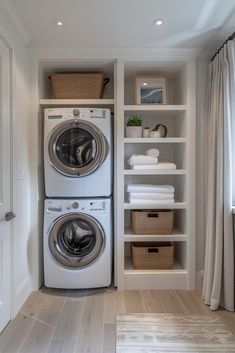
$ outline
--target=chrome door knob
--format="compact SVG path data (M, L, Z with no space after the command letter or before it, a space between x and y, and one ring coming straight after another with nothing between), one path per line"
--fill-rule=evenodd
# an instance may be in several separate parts
M10 221L16 217L16 216L13 211L10 211L5 214L5 219L6 221Z

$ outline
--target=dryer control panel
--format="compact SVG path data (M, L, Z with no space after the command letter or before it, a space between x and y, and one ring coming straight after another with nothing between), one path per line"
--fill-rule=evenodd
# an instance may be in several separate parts
M76 200L46 200L45 207L46 212L49 213L55 214L73 212L82 212L86 213L95 212L99 212L99 211L103 212L107 210L107 200L89 200L80 199Z

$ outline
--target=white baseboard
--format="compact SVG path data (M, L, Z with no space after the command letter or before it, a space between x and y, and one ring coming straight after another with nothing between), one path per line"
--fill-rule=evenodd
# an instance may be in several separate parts
M13 293L12 304L12 319L14 318L26 300L32 291L32 286L31 277L29 276L27 276L20 284Z
M196 273L196 289L202 289L203 285L203 283L204 271L199 271L197 272Z

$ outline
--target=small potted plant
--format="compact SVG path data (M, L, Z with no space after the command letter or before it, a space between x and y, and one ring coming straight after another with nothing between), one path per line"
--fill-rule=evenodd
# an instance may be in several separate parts
M138 138L142 137L142 121L143 121L142 117L137 115L138 114L133 114L129 116L128 119L126 127L126 137L129 138Z

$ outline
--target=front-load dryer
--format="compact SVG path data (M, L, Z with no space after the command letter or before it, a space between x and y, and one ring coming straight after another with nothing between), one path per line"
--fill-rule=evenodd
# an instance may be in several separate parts
M57 288L88 288L105 287L111 285L112 261L112 215L111 199L78 199L74 200L56 199L49 199L45 200L44 224L44 279L46 287Z
M53 108L44 110L44 160L45 182L45 192L47 197L109 197L112 193L112 130L110 109L74 108Z

